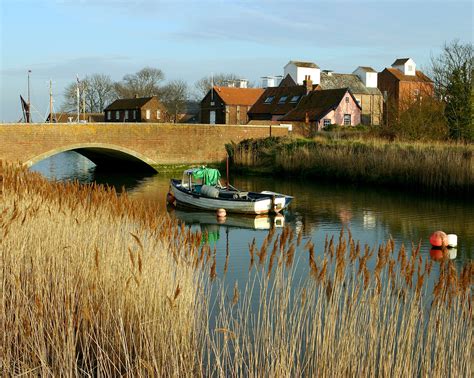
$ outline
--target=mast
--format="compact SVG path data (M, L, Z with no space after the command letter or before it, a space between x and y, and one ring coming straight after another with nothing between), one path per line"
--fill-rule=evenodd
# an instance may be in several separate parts
M76 75L77 85L76 89L77 101L77 121L79 124L80 120L80 89L79 85L80 83L78 75Z
M30 90L30 73L33 71L29 70L28 71L28 84L27 82L28 99L27 97L28 104L26 112L26 123L30 123L31 121L31 110L30 112L31 107Z
M53 119L53 98L52 85L52 81L51 78L49 83L50 85L50 110L49 123L52 123Z

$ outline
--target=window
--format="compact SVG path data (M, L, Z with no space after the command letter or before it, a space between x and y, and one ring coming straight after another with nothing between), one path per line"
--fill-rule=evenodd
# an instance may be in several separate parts
M296 95L292 97L290 101L290 103L297 103L300 97L299 95Z
M156 116L157 120L160 120L161 118L161 110L157 110L156 112Z
M107 120L111 120L112 116L112 112L110 111L108 111L107 114Z
M216 124L216 112L214 111L210 111L210 122L208 123L212 124Z
M146 118L148 121L151 117L151 111L150 109L146 109Z
M349 98L347 95L345 98L345 102L348 103L349 103Z
M120 118L120 111L117 110L116 113L116 120L119 120Z
M285 103L288 97L289 96L284 96L280 97L280 98L278 103L281 104Z
M413 71L413 66L412 65L408 65L408 71Z
M137 118L137 111L135 110L133 110L133 119L136 120Z
M359 106L361 106L361 99L360 98L356 98L356 101Z
M125 118L123 119L128 120L129 116L129 111L127 110L125 110Z
M344 114L344 125L346 126L350 126L351 124L351 115L349 114Z
M273 101L274 97L275 96L268 96L264 101L265 104L269 104Z
M326 127L331 125L331 120L326 118L323 120L323 126Z
M215 106L215 102L213 101L211 101L210 104L211 106Z

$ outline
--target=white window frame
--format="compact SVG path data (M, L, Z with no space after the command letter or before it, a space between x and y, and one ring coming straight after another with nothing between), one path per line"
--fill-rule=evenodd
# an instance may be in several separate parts
M150 109L146 109L146 120L150 120L151 116L151 111Z
M351 126L352 124L351 114L344 114L343 122L344 126ZM348 124L347 121L347 116L348 118Z
M116 110L115 119L118 120L120 119L120 111L118 110Z
M211 110L209 114L209 123L212 124L216 124L216 111L212 110Z
M332 125L331 124L331 120L327 118L324 118L323 121L323 125L324 127Z
M124 120L128 120L129 116L129 111L127 110L125 110L125 115Z
M161 118L161 110L158 109L156 112L156 116L157 120L160 120Z
M112 111L108 110L110 111L107 111L107 120L109 120L110 121L112 117Z
M134 109L132 115L133 113L133 119L136 120L137 118L137 111L135 110Z

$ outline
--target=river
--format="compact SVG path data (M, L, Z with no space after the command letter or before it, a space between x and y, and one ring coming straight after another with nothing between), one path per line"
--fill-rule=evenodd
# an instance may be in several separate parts
M459 268L472 259L474 250L474 202L442 197L363 186L293 179L283 177L275 178L251 176L231 178L233 185L241 189L254 191L269 190L293 195L295 199L284 216L275 218L263 217L246 217L229 215L223 224L219 223L213 213L192 212L167 208L165 200L169 185L170 174L158 174L148 177L118 174L97 173L92 162L73 152L66 152L43 161L31 168L52 180L69 180L76 179L82 182L96 182L126 189L131 196L143 197L159 203L161 210L183 221L194 230L207 233L209 243L217 252L217 274L225 271L230 280L241 280L249 275L249 246L255 237L257 249L268 233L269 227L275 227L279 233L284 225L289 225L296 233L303 232L303 239L295 254L295 261L301 259L308 260L303 246L311 239L318 255L323 251L326 236L339 235L341 228L350 229L354 238L373 247L393 237L398 249L403 244L407 247L421 242L422 255L436 258L436 252L430 251L429 236L433 231L440 230L458 235L458 248L449 251L449 255Z

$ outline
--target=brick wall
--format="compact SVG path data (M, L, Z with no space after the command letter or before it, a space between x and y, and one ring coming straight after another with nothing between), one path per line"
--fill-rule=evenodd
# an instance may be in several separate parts
M88 147L117 149L128 152L151 164L211 163L223 160L226 155L224 145L232 141L237 143L243 139L265 137L269 135L269 127L248 125L240 126L222 125L212 125L129 123L116 124L106 123L90 123L88 124L0 124L0 160L13 161L24 163L33 163L60 152L76 148ZM272 126L272 135L277 136L288 135L287 127Z

